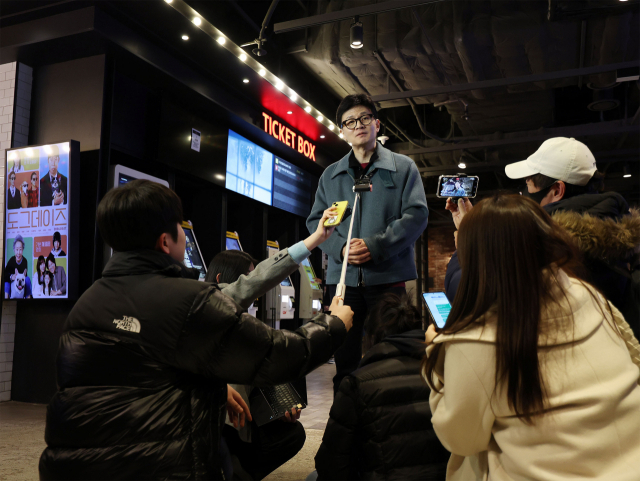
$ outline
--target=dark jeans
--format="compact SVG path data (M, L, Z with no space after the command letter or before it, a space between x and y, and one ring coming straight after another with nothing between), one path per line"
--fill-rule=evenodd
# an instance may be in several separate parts
M357 368L362 357L362 343L364 322L368 313L375 305L383 294L390 292L399 295L407 293L405 287L390 287L386 285L378 286L346 287L344 304L350 306L354 313L353 326L348 333L345 341L335 354L336 375L333 379L335 395L343 378L352 372ZM328 285L330 300L335 295L336 285Z
M251 428L251 443L246 443L240 439L236 430L226 424L223 429L223 435L231 454L238 458L243 469L255 480L260 480L295 456L304 445L306 438L304 429L300 422L292 423L276 420L259 427L253 421Z

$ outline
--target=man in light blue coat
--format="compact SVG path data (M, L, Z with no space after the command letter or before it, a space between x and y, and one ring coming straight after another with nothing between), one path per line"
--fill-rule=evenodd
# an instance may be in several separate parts
M372 191L363 193L356 209L346 277L345 304L350 306L354 312L353 325L345 342L335 355L337 373L334 379L334 393L344 377L357 368L361 358L361 344L364 319L379 297L386 292L405 293L405 281L415 279L417 274L414 258L414 244L427 225L428 209L421 177L415 163L408 157L391 152L376 141L380 125L374 103L369 96L361 94L346 96L339 105L336 119L346 140L352 144L353 150L340 160L327 168L320 179L313 208L307 220L307 228L314 233L325 210L335 202L348 200L354 206L355 195L352 190L355 180L367 177L372 184ZM350 219L345 219L330 238L319 246L329 257L327 281L332 298L339 280L348 233Z

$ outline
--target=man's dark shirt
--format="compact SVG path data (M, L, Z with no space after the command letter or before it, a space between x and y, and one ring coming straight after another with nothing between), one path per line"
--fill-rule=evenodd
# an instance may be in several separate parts
M368 164L364 164L364 169L353 153L353 151L349 157L349 168L353 170L354 174L354 179L358 179L365 175L369 172L371 166L378 158L377 148L376 150L370 158Z

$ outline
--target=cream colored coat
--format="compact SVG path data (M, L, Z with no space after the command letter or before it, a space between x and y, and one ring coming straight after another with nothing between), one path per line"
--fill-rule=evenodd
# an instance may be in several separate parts
M501 389L494 394L496 317L487 313L484 330L480 325L453 335L442 335L435 338L434 343L443 343L446 347L440 350L435 382L442 392L432 392L430 402L434 429L443 445L453 453L448 466L447 480L525 480L564 481L568 479L631 481L640 480L640 404L639 369L632 361L625 343L607 320L584 286L560 272L561 283L567 292L570 305L563 301L562 311L543 309L539 344L539 358L548 393L548 410L531 426L519 420L508 406L505 391ZM570 310L574 313L575 324L571 328ZM614 307L614 316L620 316Z

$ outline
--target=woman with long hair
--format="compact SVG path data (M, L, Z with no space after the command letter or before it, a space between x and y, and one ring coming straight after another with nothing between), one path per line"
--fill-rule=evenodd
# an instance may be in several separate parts
M48 274L45 257L42 255L40 255L37 260L36 266L36 270L34 278L35 279L33 293L34 297L44 297L44 290L45 278Z
M453 453L448 468L447 479L489 479L494 480L537 479L549 481L584 478L606 480L637 480L640 472L640 374L618 325L625 325L620 313L598 292L579 278L581 265L571 239L533 200L515 195L498 195L478 203L461 221L457 242L462 278L445 327L438 333L430 326L424 339L429 343L422 373L432 390L430 401L435 431L445 447Z

